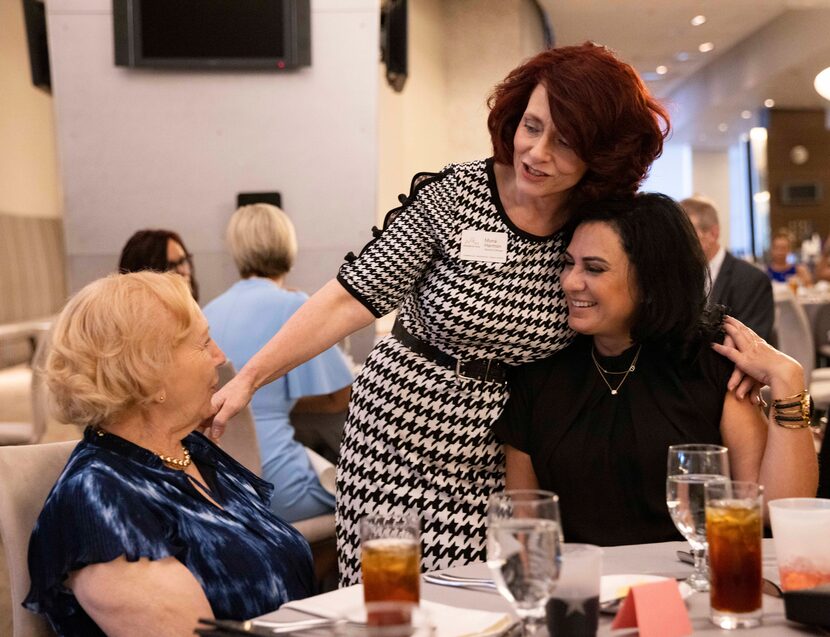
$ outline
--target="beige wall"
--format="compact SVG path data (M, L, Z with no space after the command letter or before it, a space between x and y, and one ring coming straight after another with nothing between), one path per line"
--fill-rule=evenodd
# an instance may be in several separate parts
M486 123L488 110L485 102L494 85L523 60L542 49L542 31L536 11L528 0L410 0L409 5L409 76L402 93L396 93L386 84L382 68L379 102L379 176L378 217L381 222L387 211L397 205L397 195L407 191L411 178L417 172L439 170L448 163L475 160L491 155L492 150Z
M729 247L730 227L730 168L728 151L714 151L694 149L692 155L692 185L694 194L704 196L712 200L718 212L720 227L720 242L725 247Z
M0 0L0 107L0 212L30 216L59 217L62 209L57 166L52 108L52 99L49 93L32 86L21 0Z

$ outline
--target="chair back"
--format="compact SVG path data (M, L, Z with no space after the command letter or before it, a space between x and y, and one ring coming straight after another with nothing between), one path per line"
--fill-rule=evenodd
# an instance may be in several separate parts
M261 458L254 419L250 407L246 406L228 422L225 432L220 441L222 449L241 464L258 476L262 476L262 469ZM220 387L225 384L235 376L235 369L229 360L218 368Z
M51 346L51 330L41 334L38 339L31 365L32 440L30 444L38 444L45 434L49 418L49 409L48 405L49 395L48 387L45 381L45 365Z
M793 295L775 294L775 328L777 339L777 348L799 362L803 366L805 378L810 379L815 365L815 350L812 330L805 312Z
M54 635L47 621L23 608L21 604L29 590L30 582L28 567L28 547L30 534L47 497L78 441L59 443L0 447L0 534L5 551L11 591L12 637L45 637Z

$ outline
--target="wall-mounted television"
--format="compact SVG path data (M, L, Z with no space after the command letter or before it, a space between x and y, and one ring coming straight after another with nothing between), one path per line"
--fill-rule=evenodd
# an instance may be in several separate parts
M162 68L271 69L278 71L311 65L310 22L310 0L113 0L113 17L116 66Z

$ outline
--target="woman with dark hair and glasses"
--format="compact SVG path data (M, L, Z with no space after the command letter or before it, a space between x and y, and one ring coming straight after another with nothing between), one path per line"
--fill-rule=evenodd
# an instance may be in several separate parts
M159 272L173 271L184 277L188 282L194 299L198 302L199 298L199 287L195 277L192 259L192 254L188 252L180 235L174 231L162 229L147 229L138 231L132 235L123 248L120 258L118 269L121 274L149 270Z
M506 446L506 483L508 488L544 488L559 494L564 535L569 541L608 545L636 544L681 539L670 517L665 498L667 448L689 442L727 445L732 479L763 483L767 499L815 495L818 471L809 422L803 369L799 363L773 348L735 318L705 314L707 264L694 229L683 210L670 198L660 194L639 194L632 198L588 204L578 210L579 222L564 254L561 282L568 309L568 325L580 335L560 353L512 370L510 399L493 430ZM735 366L770 387L773 404L768 418L750 400L738 400L730 376ZM724 331L732 341L722 345Z

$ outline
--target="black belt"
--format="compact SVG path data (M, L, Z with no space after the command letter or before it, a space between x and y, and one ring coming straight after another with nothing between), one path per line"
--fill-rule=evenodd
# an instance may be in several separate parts
M413 335L408 332L399 319L395 320L391 333L402 345L442 367L454 371L458 379L466 380L474 380L486 382L503 383L507 381L507 365L499 361L491 359L477 359L466 361L461 361Z

